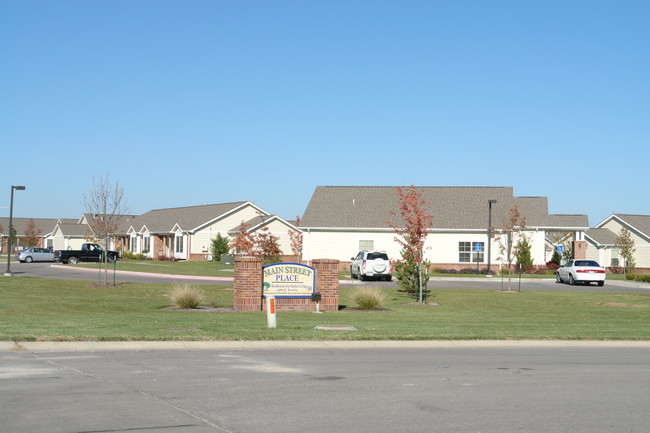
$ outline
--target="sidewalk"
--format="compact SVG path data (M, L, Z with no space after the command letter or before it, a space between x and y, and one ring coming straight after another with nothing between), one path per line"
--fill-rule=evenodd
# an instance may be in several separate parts
M111 273L114 272L119 275L132 275L153 277L160 278L182 279L193 280L198 280L221 281L230 282L234 281L234 277L218 277L206 276L184 275L157 273L139 272L136 271L110 270ZM97 273L96 269L80 267L74 267L75 270L87 271ZM68 266L60 265L51 265L52 268L70 269Z
M308 341L139 341L117 342L22 342L0 341L0 352L26 351L31 352L76 352L109 351L143 351L166 350L236 350L259 349L373 349L402 348L416 349L447 348L587 348L595 347L602 348L650 348L650 341L579 340L470 340L378 341L344 341L310 340Z

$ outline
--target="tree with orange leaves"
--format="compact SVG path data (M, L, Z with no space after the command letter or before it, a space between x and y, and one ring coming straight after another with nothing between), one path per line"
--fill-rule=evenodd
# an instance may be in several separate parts
M402 246L401 259L395 263L395 273L398 279L398 284L406 291L418 293L418 299L420 303L425 302L426 288L428 277L429 262L424 259L424 245L430 229L433 223L433 216L426 210L426 201L421 197L422 193L412 186L405 188L397 187L400 220L399 224L391 221L387 222L394 230L397 235L394 240ZM390 212L395 216L395 212Z
M36 227L36 225L33 219L29 219L26 225L24 234L25 234L24 240L25 242L25 246L29 247L33 247L37 246L39 242L39 238L42 233L41 229Z
M289 229L288 234L290 239L290 243L293 255L296 255L296 260L300 261L302 256L303 244L303 236L302 232L298 229ZM296 218L296 227L299 227L301 220L298 215Z
M229 245L230 249L234 251L235 254L245 255L249 255L253 253L254 240L251 234L248 230L248 228L244 221L242 221L239 228L239 232L235 238L231 241Z

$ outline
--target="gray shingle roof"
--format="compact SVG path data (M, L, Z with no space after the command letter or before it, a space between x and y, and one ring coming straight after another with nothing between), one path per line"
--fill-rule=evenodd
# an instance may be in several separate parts
M608 229L602 228L593 228L585 231L585 236L589 238L595 242L600 245L615 245L616 243L617 234Z
M650 215L619 214L618 213L613 215L627 224L637 230L646 237L650 239Z
M19 218L13 217L12 222L18 236L24 235L28 223L30 219L34 221L36 228L41 230L41 236L49 234L54 230L59 219L51 218ZM0 217L0 225L2 225L4 235L8 234L9 221L9 217ZM62 219L61 222L73 223L77 221L73 219Z
M433 228L438 230L485 229L488 224L488 199L494 199L498 201L493 206L493 226L502 228L508 217L508 210L517 205L521 215L525 217L527 226L532 227L557 227L588 228L588 219L586 215L548 215L547 197L513 197L513 187L416 187L425 201L429 213L433 215ZM393 186L318 186L315 191L307 207L301 223L301 228L390 228L389 219L399 225L397 188Z
M58 224L61 231L64 236L89 237L93 236L93 232L90 226L86 224L80 224L76 222L72 223L68 222Z
M152 232L157 233L164 233L172 231L176 224L179 224L182 230L193 230L207 223L224 215L249 202L235 202L228 203L161 209L151 210L140 216L134 218L131 223L135 230L140 231L144 225Z

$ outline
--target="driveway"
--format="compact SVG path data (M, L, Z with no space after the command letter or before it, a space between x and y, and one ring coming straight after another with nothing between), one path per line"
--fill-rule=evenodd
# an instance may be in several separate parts
M513 277L512 282L513 289L530 290L593 291L650 292L650 284L623 280L607 280L603 288L596 285L579 285L557 284L553 279L520 279ZM11 269L15 277L28 276L45 278L96 281L100 280L100 274L98 270L50 263L11 263ZM169 283L177 283L190 282L194 284L232 284L232 277L219 277L188 276L118 271L114 274L109 270L109 281L113 282L113 275L116 282ZM481 277L432 277L429 282L429 289L477 289L500 290L507 288L508 280L496 276L491 278ZM340 286L357 286L366 285L384 287L395 287L396 283L394 278L392 282L376 281L340 280ZM102 282L104 277L102 272L101 277Z

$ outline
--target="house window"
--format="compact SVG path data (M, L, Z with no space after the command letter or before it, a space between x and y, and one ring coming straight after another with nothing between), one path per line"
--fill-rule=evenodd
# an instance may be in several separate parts
M459 242L459 262L464 263L469 263L484 262L484 242ZM478 246L479 251L477 251L477 244Z
M175 245L176 243L176 253L183 253L183 236L178 236L177 235Z
M137 237L131 237L130 240L130 248L129 248L131 252L136 252L137 250Z
M619 267L619 258L616 258L612 257L611 260L610 266L613 267Z
M375 251L374 250L374 240L359 240L359 250Z
M150 237L147 236L143 238L143 251L150 251Z

